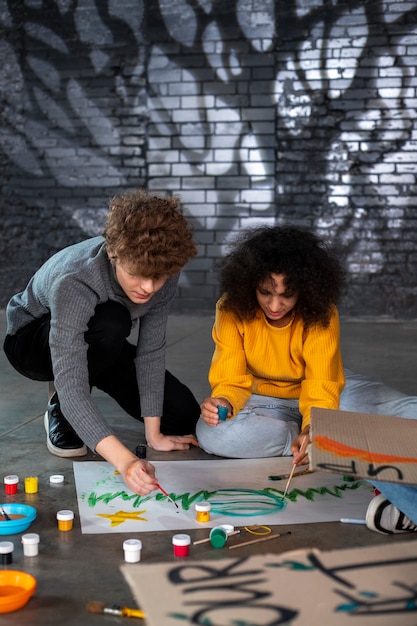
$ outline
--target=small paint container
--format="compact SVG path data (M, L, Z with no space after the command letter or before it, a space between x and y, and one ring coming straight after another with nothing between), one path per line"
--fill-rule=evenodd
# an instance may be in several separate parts
M12 563L13 559L14 544L10 541L4 541L0 543L0 565L8 565Z
M178 534L173 536L172 541L174 553L174 556L179 557L185 557L189 556L191 540L191 537L187 534Z
M28 494L34 494L38 492L38 477L32 476L24 478L25 492Z
M229 535L234 532L235 529L233 525L231 524L221 524L220 527L224 529L226 531L227 535Z
M40 539L39 534L35 533L29 533L22 535L21 541L23 546L23 552L25 556L37 556L39 552L39 545Z
M196 517L196 521L202 523L209 522L210 520L210 511L211 507L210 503L206 502L199 502L195 504Z
M135 453L136 456L140 459L146 459L147 453L147 446L144 444L138 444L140 445L136 446Z
M209 537L211 545L216 548L223 548L227 541L228 534L226 530L222 526L218 526L211 529Z
M61 510L57 512L58 529L61 531L68 531L72 530L73 526L74 515L73 511L69 510Z
M129 563L135 563L140 561L141 555L142 544L141 540L135 539L128 539L123 542L124 560Z
M62 486L64 483L64 475L60 474L55 474L57 475L51 475L49 478L49 482L51 486Z
M12 495L17 493L18 491L18 487L19 479L17 475L9 475L4 477L4 481L5 491L6 495Z
M225 421L227 418L228 412L228 408L224 406L221 405L217 405L218 412L218 416L220 421Z

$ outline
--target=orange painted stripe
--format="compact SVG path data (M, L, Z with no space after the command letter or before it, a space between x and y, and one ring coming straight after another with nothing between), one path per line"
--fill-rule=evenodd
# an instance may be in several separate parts
M320 450L331 452L340 457L354 457L366 462L387 463L395 462L406 463L417 463L417 458L413 457L404 457L393 455L376 453L361 449L352 447L325 436L315 436L313 439L313 444Z

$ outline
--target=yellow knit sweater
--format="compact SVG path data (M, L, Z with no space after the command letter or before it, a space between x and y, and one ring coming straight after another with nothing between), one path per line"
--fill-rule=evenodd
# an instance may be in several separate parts
M299 398L299 407L302 417L302 429L309 425L311 406L335 409L339 408L339 398L345 382L339 341L340 337L339 317L336 307L333 308L330 324L326 329L316 325L305 331L301 317L295 316L285 327L279 328L270 325L260 309L256 318L251 321L243 321L230 312L221 311L218 302L212 335L215 343L215 348L209 373L209 379L213 397L223 397L231 403L234 416L244 407L251 394L255 394L283 398Z

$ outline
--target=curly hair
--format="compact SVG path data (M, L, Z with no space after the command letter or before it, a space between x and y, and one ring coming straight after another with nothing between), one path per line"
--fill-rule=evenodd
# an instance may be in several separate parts
M300 315L306 328L315 324L327 327L330 321L332 306L337 304L343 288L345 273L334 252L312 232L294 226L276 226L250 229L238 235L231 244L231 251L220 261L220 286L223 296L220 307L224 310L233 312L242 319L249 320L253 319L259 310L256 294L256 288L273 274L285 276L285 284L289 292L298 294L295 312Z
M197 254L197 249L193 239L193 231L183 215L179 198L173 197L163 198L149 195L143 188L135 191L121 194L111 199L109 212L103 233L111 261L126 263L132 273L152 278L159 278L165 275L171 276L180 271L189 260Z

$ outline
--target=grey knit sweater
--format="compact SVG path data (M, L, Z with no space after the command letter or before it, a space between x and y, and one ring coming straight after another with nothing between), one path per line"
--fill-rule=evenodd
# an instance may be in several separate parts
M7 307L7 332L12 335L21 327L49 312L51 316L50 345L55 385L61 405L62 412L85 443L94 450L99 441L113 432L91 397L87 363L87 345L84 338L88 323L94 312L96 306L109 300L121 303L128 309L132 320L132 327L139 321L138 341L135 360L141 404L142 416L162 416L165 367L166 324L170 303L175 294L179 275L170 278L158 292L146 303L138 305L129 300L116 280L114 268L108 258L103 237L96 237L63 249L52 256L32 277L25 290L13 296Z

